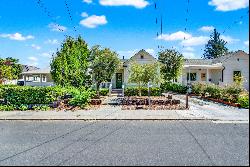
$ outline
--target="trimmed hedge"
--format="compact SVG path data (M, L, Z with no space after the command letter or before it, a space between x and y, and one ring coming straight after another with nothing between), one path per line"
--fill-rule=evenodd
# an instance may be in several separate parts
M171 91L182 94L186 94L187 92L187 88L188 90L187 86L182 86L184 85L168 82L164 82L166 83L161 84L161 88L163 92Z
M100 95L101 96L107 96L109 92L109 89L105 88L100 89L100 93L99 91Z
M88 104L91 97L92 97L96 94L92 91L84 88L64 87L42 87L20 86L0 86L0 99L4 99L5 103L5 105L0 105L0 110L10 110L14 107L16 109L22 110L26 110L28 109L27 105L38 105L37 109L38 108L40 108L46 110L49 105L58 100L62 99L69 98L69 104L73 106L78 106L82 108ZM43 106L38 106L41 105Z

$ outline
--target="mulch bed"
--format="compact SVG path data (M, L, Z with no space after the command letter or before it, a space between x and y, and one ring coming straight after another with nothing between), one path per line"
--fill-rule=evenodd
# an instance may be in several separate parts
M126 97L121 101L122 109L123 110L137 110L141 109L152 110L182 110L186 109L185 106L186 105L181 104L180 100L178 100L172 99L172 96L167 97L163 97L163 96L161 97L150 97L150 101L148 98L149 97Z

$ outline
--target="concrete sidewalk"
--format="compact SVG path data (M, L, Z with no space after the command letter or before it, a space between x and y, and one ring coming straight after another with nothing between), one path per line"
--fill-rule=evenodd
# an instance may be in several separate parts
M10 111L0 112L0 120L180 120L190 120L188 119L197 120L202 120L205 118L189 115L182 115L178 113L183 112L188 112L185 110L180 111L172 110L165 111L161 110L121 110L121 107L119 106L114 107L110 106L104 106L99 109L95 110L82 110L71 112L73 111Z
M90 110L68 111L8 111L0 112L0 120L202 120L225 121L238 121L249 122L249 110L243 109L235 109L237 108L229 109L223 108L219 106L208 105L200 106L194 103L190 103L190 110L122 110L120 105L115 107L107 105L95 110Z

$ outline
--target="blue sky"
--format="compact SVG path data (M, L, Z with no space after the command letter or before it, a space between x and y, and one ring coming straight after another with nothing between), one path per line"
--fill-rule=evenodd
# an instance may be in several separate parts
M249 17L248 13L249 8L249 4L248 0L188 0L177 0L173 1L167 0L66 0L67 6L65 4L65 0L41 0L37 4L38 0L0 0L0 57L14 57L19 59L22 64L34 65L43 68L49 65L51 56L60 46L66 35L77 36L79 33L86 41L90 47L97 44L110 48L118 53L122 59L122 55L128 58L141 49L145 49L156 57L159 50L157 46L161 44L165 48L175 48L187 58L199 58L202 56L205 44L209 38L212 29L215 28L221 33L223 39L228 42L227 46L231 51L242 50L249 52ZM156 37L157 31L160 35L160 18L161 14L163 18L163 34ZM72 21L68 15L67 5L71 14ZM154 1L157 5L157 9L154 8ZM158 24L156 24L156 16L158 19Z

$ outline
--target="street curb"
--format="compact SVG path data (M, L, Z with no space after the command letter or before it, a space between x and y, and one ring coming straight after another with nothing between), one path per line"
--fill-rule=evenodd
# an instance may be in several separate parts
M166 120L173 121L222 121L219 119L187 119L189 118L181 119L176 119L172 118L174 119L169 118L163 119L39 119L41 118L35 119L13 119L9 118L11 119L0 119L0 121L16 121L20 120L21 121L44 121L42 120L48 121L52 120L59 121L64 121L62 120L69 121L168 121Z

